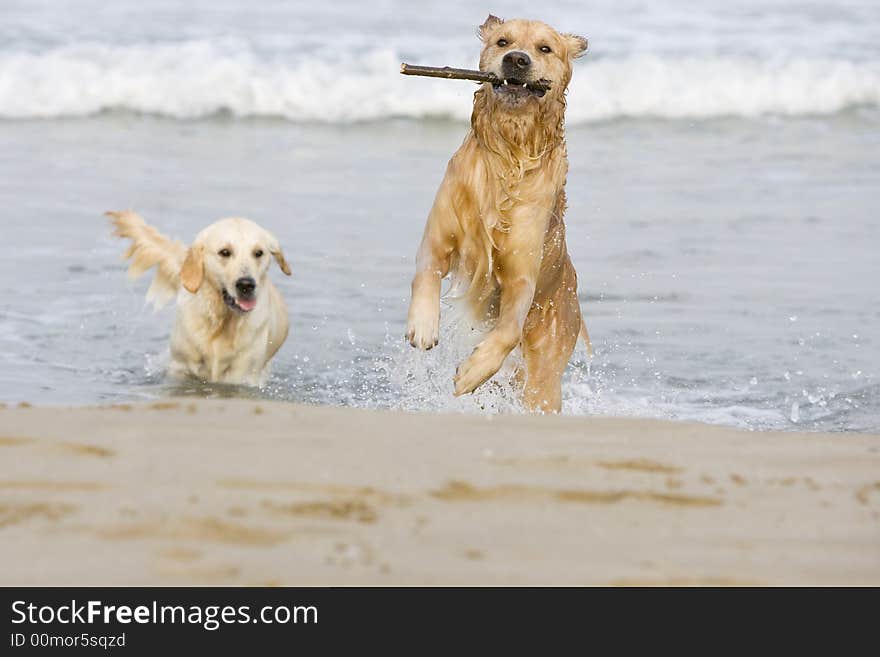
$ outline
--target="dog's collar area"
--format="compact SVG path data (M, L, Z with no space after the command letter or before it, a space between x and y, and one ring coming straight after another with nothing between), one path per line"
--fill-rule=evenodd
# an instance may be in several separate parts
M237 299L228 293L224 287L222 290L222 296L226 305L234 311L241 314L245 314L253 310L256 304L255 300L253 300L249 303L249 307L242 307Z

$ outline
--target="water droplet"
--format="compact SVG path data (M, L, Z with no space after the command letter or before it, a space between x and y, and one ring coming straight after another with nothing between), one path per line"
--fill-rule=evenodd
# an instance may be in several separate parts
M799 406L796 402L792 404L790 418L793 423L798 423L800 418L799 411Z

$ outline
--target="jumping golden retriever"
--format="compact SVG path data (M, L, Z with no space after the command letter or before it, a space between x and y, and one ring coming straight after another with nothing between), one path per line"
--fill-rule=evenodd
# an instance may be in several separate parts
M156 273L146 298L158 307L177 295L177 315L170 342L171 362L168 373L175 378L193 377L205 382L257 385L264 384L269 372L269 363L288 335L287 309L281 296L267 276L271 256L287 276L292 273L276 237L254 222L241 218L228 218L217 221L200 232L189 248L162 235L135 212L107 212L115 227L115 234L132 242L124 257L130 259L129 276L135 279L155 266Z
M561 408L561 378L580 334L592 353L578 299L576 273L567 252L563 214L566 207L565 185L568 167L564 130L565 93L572 74L572 61L587 50L586 38L560 33L542 22L518 19L506 21L490 15L478 31L483 44L479 70L496 74L499 84L483 83L475 94L470 133L450 161L431 210L417 255L407 327L407 338L414 347L427 350L438 344L441 280L451 271L455 289L466 289L464 295L476 321L488 320L493 328L458 368L454 380L456 396L470 393L494 375L515 347L521 346L524 370L517 373L523 385L523 403L531 410L558 412Z

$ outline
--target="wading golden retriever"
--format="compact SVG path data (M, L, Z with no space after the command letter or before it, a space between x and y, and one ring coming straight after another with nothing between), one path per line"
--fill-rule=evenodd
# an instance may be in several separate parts
M565 185L568 167L564 131L565 93L571 78L573 60L584 53L588 43L583 37L560 33L542 22L518 19L506 21L490 15L478 31L483 44L479 70L496 74L499 84L483 83L475 94L470 133L451 159L429 215L417 257L407 327L407 338L414 347L427 350L438 344L441 281L448 273L453 275L453 289L466 289L463 296L477 321L488 321L492 329L458 368L454 380L456 396L470 393L494 375L514 348L521 347L524 368L517 376L523 386L523 403L531 410L558 412L561 407L561 378L580 334L592 353L577 294L577 276L567 252L563 214L566 207Z
M124 257L130 259L129 276L135 279L155 266L156 273L146 298L158 307L177 295L177 315L170 342L171 361L168 374L176 378L193 377L205 382L262 385L268 376L270 360L282 345L288 335L288 317L284 300L267 276L272 257L285 274L290 275L291 271L277 240L270 232L243 217L218 220L200 232L189 247L165 237L133 211L107 212L115 227L115 234L132 242Z

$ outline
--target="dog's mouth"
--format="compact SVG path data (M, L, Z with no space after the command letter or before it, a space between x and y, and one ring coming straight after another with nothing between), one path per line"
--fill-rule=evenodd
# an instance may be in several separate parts
M225 288L222 291L223 299L226 305L234 311L241 314L245 314L253 310L257 303L256 298L236 298L229 294Z
M496 95L507 98L519 100L531 97L542 98L550 87L550 82L547 80L527 81L514 78L499 79L491 84Z

